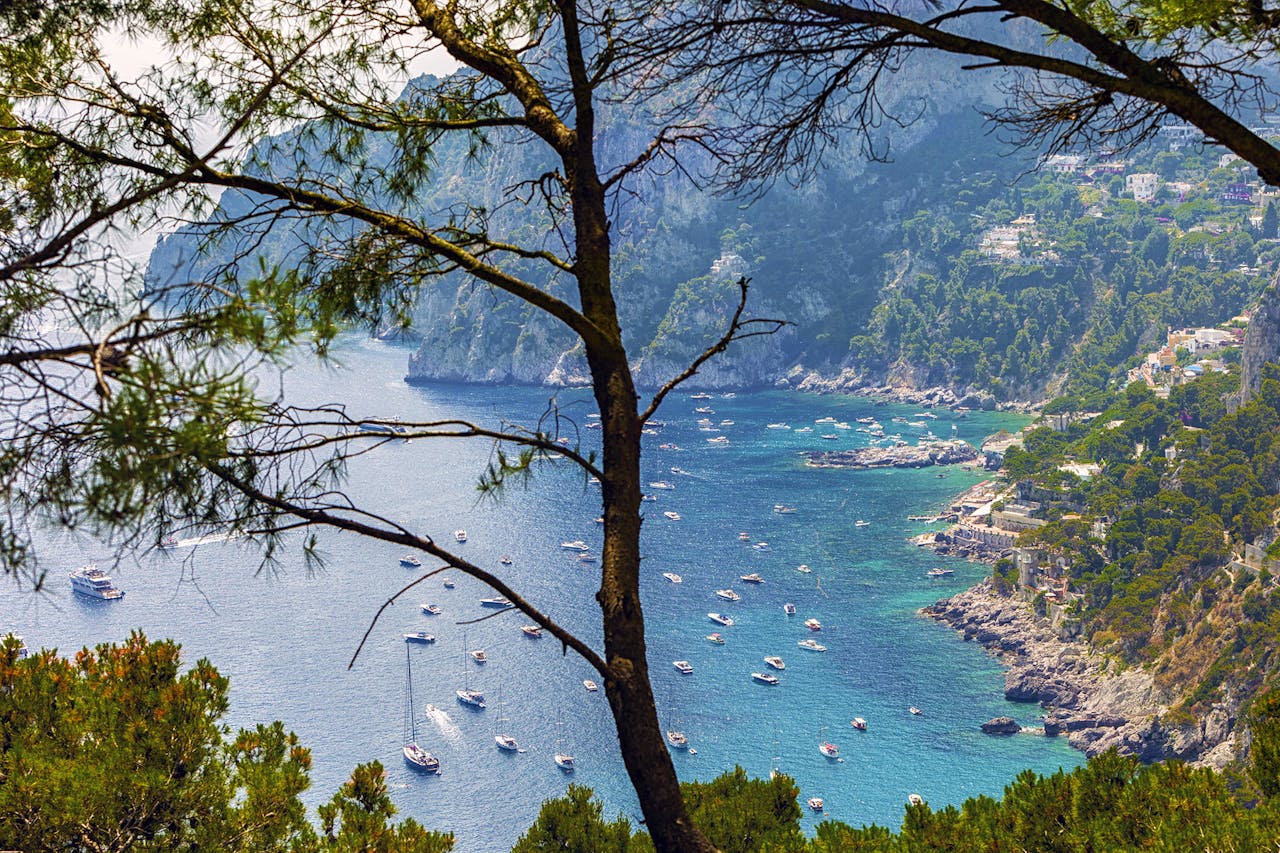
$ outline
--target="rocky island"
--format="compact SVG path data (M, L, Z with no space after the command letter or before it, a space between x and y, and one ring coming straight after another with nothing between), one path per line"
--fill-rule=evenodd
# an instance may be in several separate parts
M914 468L970 462L978 458L978 452L973 446L962 440L942 440L914 446L901 446L886 448L872 447L835 451L808 451L803 454L806 458L806 465L812 467L861 469L884 468Z

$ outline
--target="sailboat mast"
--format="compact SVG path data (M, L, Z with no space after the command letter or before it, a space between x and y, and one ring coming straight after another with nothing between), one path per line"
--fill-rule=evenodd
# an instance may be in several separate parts
M406 711L408 719L410 731L410 743L416 743L416 720L414 710L415 706L414 703L412 682L411 659L411 651L406 643L407 682L408 680L408 705Z

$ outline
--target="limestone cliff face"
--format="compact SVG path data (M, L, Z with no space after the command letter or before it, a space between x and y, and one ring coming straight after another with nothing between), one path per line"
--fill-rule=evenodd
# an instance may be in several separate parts
M1243 347L1242 356L1241 387L1239 403L1247 402L1250 397L1260 389L1263 364L1280 361L1280 277L1263 292L1259 306L1250 320Z

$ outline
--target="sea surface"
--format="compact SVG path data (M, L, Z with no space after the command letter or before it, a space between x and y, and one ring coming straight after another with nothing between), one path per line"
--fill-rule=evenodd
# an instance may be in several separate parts
M856 417L871 417L912 443L926 431L973 441L1024 420L991 412L919 418L920 410L848 397L765 392L697 399L678 391L655 417L666 424L645 439L645 481L671 483L645 505L643 588L651 667L663 724L686 732L693 749L672 754L682 780L708 779L738 764L759 777L776 768L796 777L803 798L821 796L829 818L898 827L908 793L920 793L934 808L999 791L1024 767L1047 773L1083 761L1064 740L1031 735L989 738L977 726L999 714L1036 726L1038 707L1004 701L1002 669L978 647L916 613L919 607L978 582L986 567L930 554L906 541L928 527L905 518L940 508L984 474L950 469L856 471L806 468L798 452L865 445ZM306 564L299 535L273 567L262 568L260 553L246 541L184 541L177 549L130 555L113 565L110 546L82 538L51 536L39 553L53 580L43 595L0 584L0 627L67 654L87 645L122 640L134 629L181 641L188 662L207 656L231 681L231 726L282 719L313 752L311 804L328 799L357 763L378 759L385 765L397 808L429 827L457 833L459 851L506 851L536 816L541 800L562 793L570 780L551 761L558 744L577 758L576 782L593 787L611 814L639 817L603 692L586 692L582 679L600 677L551 638L531 639L518 630L527 620L514 611L472 625L489 590L454 571L452 590L434 578L412 589L384 611L353 667L347 665L379 607L419 574L399 565L400 549L342 533L321 532L322 567ZM386 442L352 465L349 492L358 503L450 544L459 527L469 534L459 553L504 575L542 609L600 649L597 564L577 562L559 543L582 539L598 554L599 489L568 464L543 465L527 485L510 486L500 500L480 499L475 485L494 448L475 440ZM554 404L564 434L592 447L600 432L584 429L595 407L586 391L405 384L406 350L353 339L337 349L338 366L297 365L283 377L286 399L296 403L340 402L356 417L453 418L533 428ZM443 762L441 776L416 775L402 762L407 651L412 661L417 739ZM91 559L108 566L127 596L118 602L86 602L58 577ZM777 687L752 681L767 654L785 658ZM487 710L463 708L453 694L464 684L487 693ZM492 737L501 731L518 738L520 753L500 752ZM424 629L437 637L432 645L406 645L403 634ZM796 642L812 636L828 647L826 654L801 650ZM817 751L824 739L840 746L840 762ZM708 612L730 614L734 627L712 625ZM487 651L483 667L466 660L467 648ZM937 565L956 570L940 581L925 577ZM738 591L738 603L715 598L722 587ZM682 676L670 663L688 659L695 672ZM850 423L851 430L814 422L825 416ZM811 831L821 817L805 809L804 826ZM753 571L766 579L760 586L739 581ZM811 634L801 623L821 619L822 632ZM443 608L438 617L420 611L428 601ZM853 717L866 718L868 732L852 729ZM722 646L704 639L715 630L726 638Z

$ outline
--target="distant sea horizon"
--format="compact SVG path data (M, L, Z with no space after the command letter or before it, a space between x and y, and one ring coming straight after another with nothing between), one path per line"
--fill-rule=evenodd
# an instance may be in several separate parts
M1036 726L1040 708L1003 699L1003 668L977 646L917 613L918 608L977 583L988 567L933 554L906 541L929 528L905 517L936 510L987 475L955 468L857 471L805 468L800 451L865 446L870 438L856 418L873 418L911 444L926 431L976 442L1002 428L1018 429L1026 417L975 410L965 417L851 396L751 390L697 400L681 388L655 417L666 424L644 444L644 480L656 500L644 506L642 583L650 667L662 725L686 732L693 750L672 754L682 780L707 780L737 765L762 778L775 768L796 778L801 798L823 797L826 815L803 809L806 832L824 818L897 827L910 792L939 808L978 794L997 795L1024 768L1046 774L1084 761L1062 738L983 736L978 725L1000 714ZM346 666L378 607L417 574L399 564L400 549L337 532L321 531L321 567L307 568L299 537L288 542L277 566L265 568L251 542L211 541L111 560L111 547L79 535L52 532L39 543L39 559L50 575L45 593L0 587L0 628L66 654L98 643L123 641L134 628L181 642L186 666L205 656L231 681L231 727L281 720L313 751L311 805L327 800L358 762L382 761L400 815L457 835L457 851L508 851L547 798L562 794L570 781L593 787L609 814L640 819L603 691L590 694L581 682L601 677L550 638L528 638L516 611L473 624L490 590L452 570L453 589L429 579L386 610L351 671ZM458 553L500 574L554 618L599 650L598 563L580 563L560 543L582 539L598 555L599 491L567 463L540 466L527 487L509 487L498 501L481 498L474 485L494 450L487 441L389 441L353 463L347 491L357 502L453 546L453 530L468 531ZM339 368L299 362L284 377L287 403L344 403L353 417L534 423L552 399L571 420L569 436L590 448L600 433L586 428L595 407L588 390L406 382L403 346L352 337L334 348ZM436 642L411 646L419 743L441 757L440 777L415 774L400 758L406 681L404 633L430 631ZM127 593L115 603L73 597L65 573L96 559ZM464 685L485 691L489 708L478 712L458 704L453 693ZM752 681L770 654L785 659L776 687ZM577 773L567 777L551 760L557 747L576 755ZM522 752L500 752L492 739L500 730L517 738ZM824 739L840 745L841 761L826 759L817 749ZM464 653L484 647L489 661L477 666ZM813 637L828 651L807 652L796 644ZM732 628L711 623L711 611L733 616ZM937 565L956 570L941 580L925 576ZM741 595L736 603L715 597L725 587ZM693 674L676 672L674 660L689 660ZM868 721L866 733L850 727L854 716ZM809 617L822 621L818 633L802 626ZM428 602L441 607L438 617L421 612ZM764 584L740 581L756 572Z

